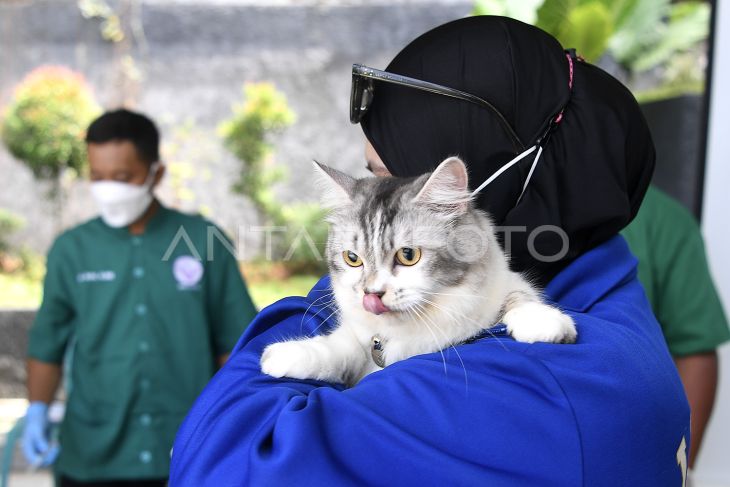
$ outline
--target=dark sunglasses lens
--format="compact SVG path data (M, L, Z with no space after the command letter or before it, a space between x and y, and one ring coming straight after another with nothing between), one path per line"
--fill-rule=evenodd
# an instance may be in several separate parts
M350 106L350 119L351 123L356 124L360 122L369 108L373 98L372 86L370 80L367 79L353 73Z

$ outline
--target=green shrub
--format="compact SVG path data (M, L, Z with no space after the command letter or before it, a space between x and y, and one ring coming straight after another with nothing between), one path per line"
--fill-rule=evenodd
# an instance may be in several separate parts
M20 278L23 282L30 283L36 283L39 287L45 273L45 259L40 255L26 247L14 248L8 239L11 235L25 226L24 219L5 209L0 208L0 274L12 275Z
M710 7L707 2L690 0L541 0L476 0L473 15L505 15L536 25L554 36L567 48L576 48L579 54L589 61L594 62L607 53L623 68L630 79L637 74L660 66L664 68L663 85L659 90L667 91L666 87L689 87L691 92L702 85L704 70L698 68L697 63L675 62L684 54L699 47L709 34Z
M87 126L100 111L100 109L82 75L67 68L56 66L44 66L34 70L17 86L12 100L4 115L2 127L2 139L12 155L26 164L37 178L56 180L67 168L78 174L84 171L86 164L84 137Z
M289 107L285 95L277 90L272 83L246 83L243 88L244 102L233 107L233 116L221 124L220 131L226 148L242 162L238 180L233 187L234 191L249 198L263 219L275 224L281 224L281 209L273 193L273 184L284 179L286 172L281 168L274 167L271 155L273 150L270 140L271 136L281 132L295 121L295 116Z
M272 136L283 131L295 121L295 115L289 107L285 96L269 83L244 84L244 101L233 108L233 117L222 123L219 129L225 145L241 162L239 176L232 188L234 192L244 195L252 202L264 224L288 229L282 234L274 233L273 255L284 260L293 273L322 272L325 264L321 258L327 231L322 208L317 203L298 203L287 205L279 201L274 192L275 185L288 177L285 168L274 165Z
M7 253L12 249L8 238L14 233L24 227L25 222L22 218L7 210L0 208L0 253Z
M324 251L329 227L325 221L326 211L317 203L300 203L284 206L283 215L287 231L281 244L280 253L294 273L317 274L326 271L326 263L324 259Z

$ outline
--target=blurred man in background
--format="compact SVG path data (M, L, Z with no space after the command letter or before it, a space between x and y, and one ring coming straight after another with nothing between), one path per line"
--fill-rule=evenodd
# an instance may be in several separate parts
M693 215L679 203L651 185L636 218L622 233L627 240L632 251L638 258L638 276L643 285L678 369L691 409L691 438L689 468L693 468L714 403L718 373L717 347L730 339L728 323L710 274L700 229Z
M187 215L162 206L152 193L165 172L159 157L159 134L153 122L143 115L122 109L104 114L91 124L86 137L90 167L91 191L102 215L63 233L49 251L42 304L30 333L28 356L28 393L30 402L24 436L24 453L30 463L40 466L55 462L62 486L87 485L164 485L168 474L170 451L176 430L198 394L228 354L256 312L235 261L216 226L198 216ZM60 447L50 438L47 411L61 380L63 356L73 340L69 396L60 433Z

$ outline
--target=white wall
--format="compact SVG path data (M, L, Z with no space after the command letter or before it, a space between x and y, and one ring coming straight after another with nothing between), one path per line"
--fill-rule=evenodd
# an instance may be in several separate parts
M726 311L730 313L730 3L716 0L717 12L709 132L703 215L703 228L711 268ZM730 345L725 344L720 351L720 386L713 416L696 467L696 480L703 485L730 485Z

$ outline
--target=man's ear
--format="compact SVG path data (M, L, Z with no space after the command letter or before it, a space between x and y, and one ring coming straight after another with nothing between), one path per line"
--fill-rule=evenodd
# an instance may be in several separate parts
M166 170L166 166L161 162L157 162L157 168L152 185L152 189L158 186L165 174Z
M425 205L436 211L454 216L458 216L466 212L472 197L468 187L468 176L466 167L462 160L457 157L450 157L440 163L429 177L413 200L414 203Z
M320 181L322 185L321 200L324 207L332 209L348 205L352 203L352 193L356 179L339 171L329 167L314 160L313 165Z

